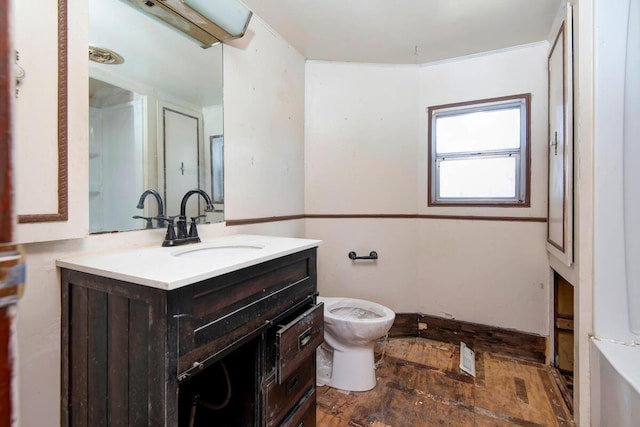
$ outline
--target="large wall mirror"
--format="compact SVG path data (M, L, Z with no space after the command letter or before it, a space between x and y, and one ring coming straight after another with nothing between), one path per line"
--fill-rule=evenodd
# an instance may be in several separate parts
M205 49L182 34L153 19L120 0L89 0L89 42L93 47L109 49L123 58L122 64L89 61L89 91L90 233L96 233L162 227L163 222L153 218L161 214L168 216L178 215L182 197L189 190L200 188L212 197L217 211L205 212L202 198L191 197L187 206L187 216L200 218L200 223L221 222L224 218L222 87L222 44ZM117 58L107 51L92 48L95 58L117 63Z

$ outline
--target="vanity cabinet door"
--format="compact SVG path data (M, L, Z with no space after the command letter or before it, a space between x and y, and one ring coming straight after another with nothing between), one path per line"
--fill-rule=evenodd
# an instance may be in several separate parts
M62 269L62 377L61 426L91 426L100 425L123 426L176 426L177 405L171 398L177 391L177 381L169 374L167 354L171 353L172 346L166 341L166 308L164 291L74 271Z

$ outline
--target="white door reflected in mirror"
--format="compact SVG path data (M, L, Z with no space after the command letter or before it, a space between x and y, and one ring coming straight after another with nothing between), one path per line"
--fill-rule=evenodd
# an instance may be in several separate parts
M163 170L164 190L164 199L171 202L178 201L190 190L198 188L211 188L209 187L201 187L202 178L199 174L201 161L199 154L203 152L204 147L200 145L200 127L201 119L196 112L179 111L162 105L161 121L164 164ZM194 198L194 202L187 205L186 217L195 217L199 215L200 198ZM179 204L174 206L167 205L169 211L179 208Z

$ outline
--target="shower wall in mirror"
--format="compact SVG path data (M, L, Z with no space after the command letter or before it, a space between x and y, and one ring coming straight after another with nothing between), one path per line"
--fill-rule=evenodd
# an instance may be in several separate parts
M205 49L182 34L141 13L121 0L89 0L89 41L90 45L114 51L124 59L121 64L112 64L89 61L89 93L90 229L92 233L131 230L163 226L163 222L154 218L159 215L174 216L179 214L181 198L187 190L202 188L215 199L216 212L205 212L200 198L190 198L186 214L192 217L201 216L200 222L220 222L224 219L222 134L222 44ZM99 51L98 57L108 62L113 59L108 52L101 55Z

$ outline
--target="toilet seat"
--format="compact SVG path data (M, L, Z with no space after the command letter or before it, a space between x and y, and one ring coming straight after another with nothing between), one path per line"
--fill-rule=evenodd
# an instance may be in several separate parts
M317 302L324 302L325 306L325 317L336 319L348 319L353 322L372 323L388 317L395 317L395 313L385 306L366 300L351 298L325 297L317 297ZM375 317L358 316L361 312L375 314Z

